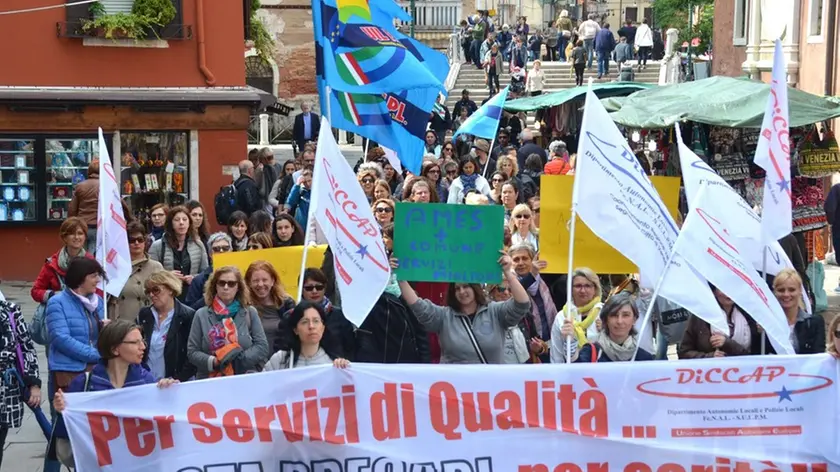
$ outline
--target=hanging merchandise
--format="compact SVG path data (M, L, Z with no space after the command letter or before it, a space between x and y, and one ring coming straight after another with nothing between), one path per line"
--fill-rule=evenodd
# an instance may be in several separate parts
M793 231L797 233L822 228L827 226L827 220L823 208L824 196L820 181L803 177L792 178L793 206L792 214L793 218Z
M808 177L817 178L829 176L836 172L840 171L840 149L833 133L827 126L823 125L823 132L824 136L821 140L816 125L811 129L798 151L798 165L800 174Z
M760 136L760 129L741 129L741 137L740 150L746 158L748 162L750 178L755 179L764 179L766 172L763 168L754 163L755 154Z
M710 165L724 180L729 181L743 180L750 176L748 161L744 155L740 150L741 147L740 138L741 133L739 129L718 127L713 127L710 131L709 141L710 153L712 157Z

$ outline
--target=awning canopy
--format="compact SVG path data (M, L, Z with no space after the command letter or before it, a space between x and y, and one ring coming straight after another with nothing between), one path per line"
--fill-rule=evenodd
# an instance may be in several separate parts
M580 86L572 88L533 97L520 98L505 103L504 109L508 111L520 112L521 111L525 112L550 107L558 106L572 100L585 98L589 86ZM593 92L600 98L619 96L625 96L638 91L656 87L652 84L632 82L611 82L611 83L592 84Z
M167 105L209 105L213 104L244 105L262 109L276 102L276 98L268 93L250 86L234 87L46 87L2 86L0 90L0 104L47 106L66 105L70 106L111 104L122 105L158 104Z
M748 79L716 76L696 81L658 87L634 93L621 101L608 102L611 108L620 107L609 116L617 123L631 128L648 129L668 128L678 121L691 121L723 127L760 128L763 118L770 90L769 84ZM840 104L829 98L815 95L789 87L788 92L791 127L803 126L827 120L840 116Z

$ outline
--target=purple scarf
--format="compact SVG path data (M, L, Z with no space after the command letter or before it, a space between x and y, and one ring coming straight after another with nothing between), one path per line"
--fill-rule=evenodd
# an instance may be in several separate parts
M549 328L552 326L557 315L557 310L550 293L549 289L538 274L534 283L527 287L527 292L532 299L538 294L542 299ZM531 315L535 325L535 332L541 335L543 333L542 324L542 319L539 312L539 309L536 303L531 303Z

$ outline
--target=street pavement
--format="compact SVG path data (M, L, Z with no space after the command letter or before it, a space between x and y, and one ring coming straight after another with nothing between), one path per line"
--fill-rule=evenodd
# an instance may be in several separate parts
M42 472L43 460L46 442L38 425L29 409L25 408L26 414L21 428L10 430L4 447L3 462L0 472ZM0 285L0 289L7 299L20 305L26 319L30 320L34 313L37 305L30 297L31 282L4 282ZM826 264L825 269L825 289L828 295L829 309L824 315L827 323L840 311L840 294L835 294L833 290L837 286L840 279L840 267ZM43 388L42 407L49 416L49 407L47 399L47 364L43 346L36 345L39 356L39 364ZM669 350L669 359L676 359L675 349L672 345Z

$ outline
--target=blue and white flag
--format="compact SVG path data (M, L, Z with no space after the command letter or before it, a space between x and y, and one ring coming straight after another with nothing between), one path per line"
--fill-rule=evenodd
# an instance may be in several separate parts
M495 137L499 126L499 122L502 116L503 107L508 95L509 90L509 85L483 105L466 120L453 135L453 141L461 134L468 134L488 139L491 139Z

